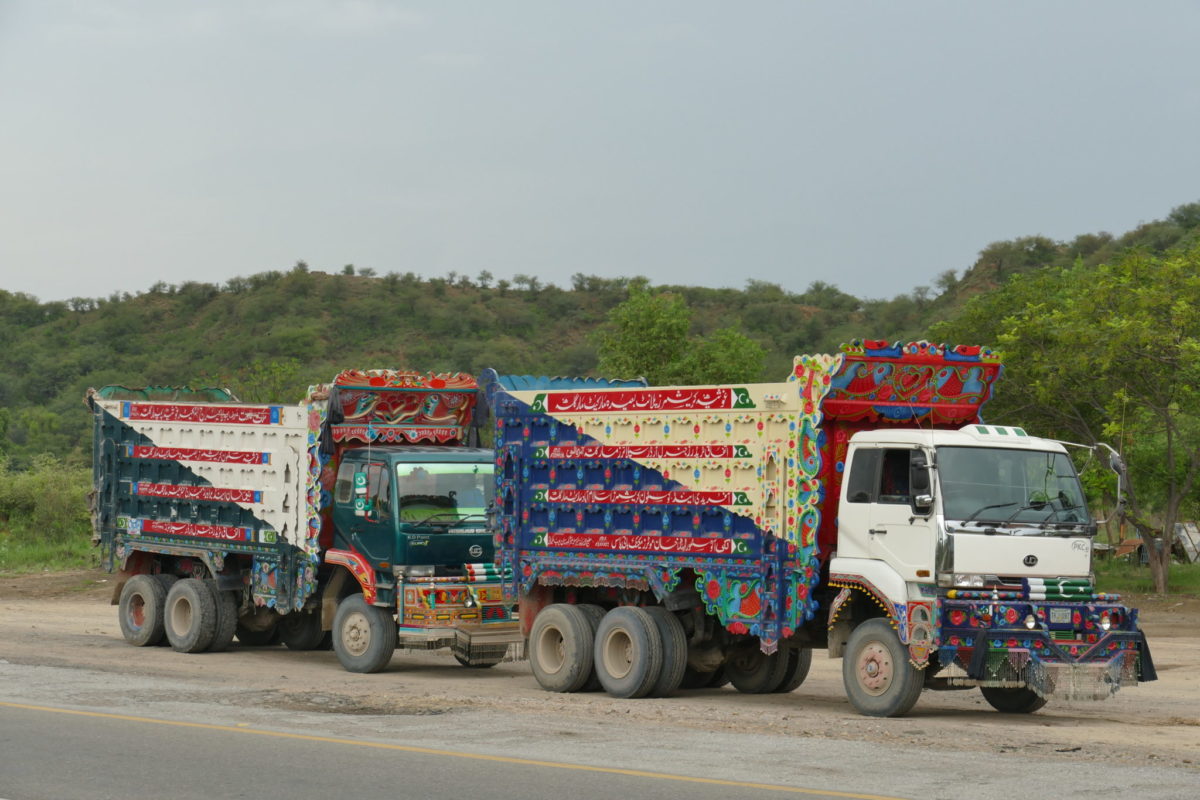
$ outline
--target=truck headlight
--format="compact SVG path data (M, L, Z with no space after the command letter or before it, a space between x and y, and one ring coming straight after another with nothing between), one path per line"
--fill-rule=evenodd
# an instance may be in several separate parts
M984 576L979 574L972 574L956 573L954 576L954 584L956 587L975 588L981 588L985 585Z
M1112 625L1112 621L1108 612L1104 612L1100 614L1099 623L1100 628L1105 631L1109 631Z
M1032 630L1036 629L1038 622L1036 618L1033 614L1028 614L1024 620L1024 624L1027 629Z

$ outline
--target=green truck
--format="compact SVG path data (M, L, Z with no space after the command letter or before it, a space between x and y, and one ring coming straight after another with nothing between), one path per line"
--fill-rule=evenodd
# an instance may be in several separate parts
M314 387L298 405L244 404L224 390L106 387L87 394L94 418L93 534L107 568L120 574L113 595L124 639L139 647L165 641L176 650L190 653L227 649L235 638L245 647L282 643L297 651L331 646L348 671L376 672L388 665L395 649L449 649L465 666L486 667L518 654L521 638L515 612L504 596L485 517L494 482L491 450L465 446L477 398L474 377L462 374L433 374L391 370L342 371L330 384Z

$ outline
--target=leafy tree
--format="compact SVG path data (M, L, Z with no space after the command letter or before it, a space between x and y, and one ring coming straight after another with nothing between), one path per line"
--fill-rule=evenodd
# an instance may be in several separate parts
M722 329L707 337L688 337L692 314L681 297L670 293L652 293L643 286L634 286L627 300L610 311L607 324L599 333L600 370L607 374L625 377L642 375L653 385L741 382L757 379L761 375L765 351L757 343L731 328Z
M997 398L1001 412L1038 430L1094 442L1108 439L1125 451L1135 471L1125 516L1147 540L1160 540L1150 551L1151 574L1157 592L1166 592L1175 524L1200 479L1200 247L1160 257L1134 250L1115 264L1092 267L1081 264L1067 270L1048 271L1012 281L995 294L972 301L962 319L935 328L935 334L953 334L960 340L996 334L1010 368L1004 391Z
M602 372L617 377L643 376L652 384L669 383L673 365L684 356L690 324L690 313L681 297L667 293L653 294L643 288L635 288L630 293L629 299L612 310L608 316L608 325L598 333L599 365Z

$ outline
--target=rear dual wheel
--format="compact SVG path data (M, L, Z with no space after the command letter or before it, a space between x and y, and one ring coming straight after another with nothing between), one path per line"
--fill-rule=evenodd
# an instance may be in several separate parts
M529 658L532 670L540 686L548 691L563 692L587 691L602 688L615 697L667 696L677 690L682 682L687 662L687 636L677 616L662 607L618 607L607 612L595 605L558 603L546 607L535 618L529 640Z
M788 676L789 656L788 651L779 651L769 654L763 653L755 643L742 646L727 660L724 666L725 672L733 686L742 693L757 694L773 693L779 689Z
M536 680L543 689L554 692L567 693L585 689L593 673L593 648L595 633L594 614L580 606L558 603L542 609L534 620L529 639L529 662Z
M164 625L167 638L174 650L191 654L201 652L211 647L217 632L218 622L217 602L213 592L204 580L193 578L185 578L174 583L167 594L165 604Z
M162 583L153 576L146 574L138 574L130 578L122 588L118 608L119 622L123 637L129 643L135 646L151 646L159 643L164 638L164 611L167 592Z

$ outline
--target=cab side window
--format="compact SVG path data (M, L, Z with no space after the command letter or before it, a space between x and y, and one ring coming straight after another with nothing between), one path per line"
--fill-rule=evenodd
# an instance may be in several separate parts
M373 516L380 518L390 514L391 498L391 488L389 471L384 464L369 464L368 469L368 496L372 502Z
M335 484L334 495L335 501L339 503L348 503L352 500L353 494L353 479L354 465L348 462L344 462L340 465Z
M873 449L862 449L855 452L852 462L847 488L847 501L851 503L868 503L872 502L878 483L879 456L881 451Z
M880 471L878 502L892 504L909 504L911 495L910 488L910 457L911 451L907 449L889 449L882 451L882 467Z

